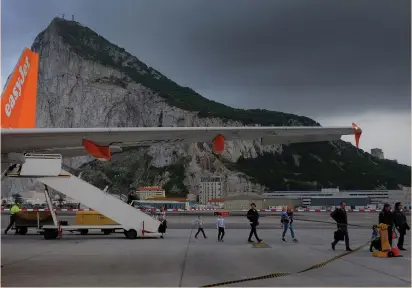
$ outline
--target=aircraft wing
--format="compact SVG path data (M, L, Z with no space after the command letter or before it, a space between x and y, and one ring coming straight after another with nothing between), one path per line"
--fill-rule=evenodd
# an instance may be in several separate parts
M121 148L148 146L155 144L166 144L202 142L208 142L215 141L218 137L220 141L247 140L260 140L263 145L339 140L342 135L360 135L361 129L355 124L351 127L158 127L150 128L146 127L96 128L44 128L14 129L1 129L1 154L16 153L27 153L60 154L64 157L69 157L91 155L97 158L103 158L110 159L110 152L119 152ZM105 154L105 156L99 157L98 154Z
M341 139L341 135L349 135L354 134L357 144L362 130L353 122L352 127L168 127L146 128L139 127L123 128L34 128L36 124L36 108L39 55L26 47L22 53L1 96L1 147L2 161L6 157L10 160L20 159L21 154L27 153L46 154L60 154L64 157L70 157L90 155L98 159L109 160L113 153L120 152L123 147L130 147L149 146L155 144L165 144L203 142L213 142L213 153L223 153L225 141L242 140L259 140L263 145L326 141Z

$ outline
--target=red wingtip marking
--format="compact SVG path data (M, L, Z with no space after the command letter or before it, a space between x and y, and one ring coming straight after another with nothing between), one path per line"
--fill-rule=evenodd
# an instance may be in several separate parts
M111 158L111 151L110 146L100 146L88 140L84 139L83 140L83 145L88 153L92 156L100 160L110 160Z
M354 127L354 131L356 147L359 148L359 142L362 132L362 130L360 128L356 123L352 123L353 129Z

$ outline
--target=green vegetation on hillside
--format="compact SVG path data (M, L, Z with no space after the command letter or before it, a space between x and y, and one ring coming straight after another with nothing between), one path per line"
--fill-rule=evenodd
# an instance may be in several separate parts
M350 144L339 140L340 144L345 145L344 149L339 149L339 154L335 147L326 142L301 144L283 145L283 154L265 154L253 159L240 158L234 168L251 176L253 180L274 190L320 190L321 188L338 187L345 190L360 189L374 189L378 187L385 187L389 189L399 189L398 184L410 187L411 179L411 167L397 164L392 161L375 159L369 154L357 149Z
M80 168L75 172L83 172L82 178L98 188L103 189L108 186L111 193L120 194L125 194L132 189L145 186L151 186L157 183L157 177L163 176L167 173L166 181L163 186L168 197L182 197L186 196L188 192L187 188L183 183L185 176L185 160L183 159L178 163L159 168L150 165L152 158L146 154L144 149L130 149L119 155L115 155L111 162L106 162L94 161L87 164Z

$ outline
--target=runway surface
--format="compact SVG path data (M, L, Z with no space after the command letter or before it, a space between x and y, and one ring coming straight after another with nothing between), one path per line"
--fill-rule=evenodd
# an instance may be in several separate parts
M217 242L217 232L214 225L215 217L203 217L207 225L205 232L209 238L194 238L195 230L189 229L194 217L171 217L165 239L142 239L130 240L119 234L105 236L100 233L86 236L65 234L61 240L45 240L41 235L1 235L2 271L1 286L40 286L44 287L81 286L148 286L152 287L167 286L199 286L234 280L249 278L277 272L297 272L331 258L344 252L344 243L339 243L335 251L331 250L330 244L335 226L331 224L315 223L300 221L296 222L296 234L301 243L292 243L288 232L286 244L280 241L279 219L275 217L263 217L258 230L259 235L271 248L253 248L246 241L249 233L247 221L241 217L226 217L227 228L225 242ZM362 249L319 268L299 274L276 278L237 283L224 286L265 286L270 287L317 286L347 286L392 286L411 287L411 261L410 252L403 253L404 257L383 259L372 257L366 246ZM352 249L360 246L370 239L371 228L354 227L349 230ZM375 223L374 219L358 217L348 220L368 227ZM405 247L410 251L410 235L408 231ZM2 231L9 218L2 216ZM314 219L320 221L330 221L328 216ZM66 217L73 222L74 217Z
M336 226L334 222L327 213L295 213L295 229L332 229ZM372 225L377 224L378 218L378 214L348 213L348 219L351 229L357 229L361 228L366 229L372 228ZM187 216L181 216L170 214L167 215L168 229L190 229L194 226L194 222L197 216L193 215ZM229 216L225 218L227 229L249 229L249 223L246 217L242 216ZM260 222L259 229L280 229L280 212L279 215L261 217ZM205 224L205 229L214 229L216 226L216 216L201 216ZM75 224L75 213L58 213L58 219L68 221L69 224ZM9 214L1 214L1 220L2 227L7 226L9 221ZM411 223L410 215L407 222Z
M336 225L327 214L314 214L302 213L294 215L296 219L294 223L296 229L333 229ZM378 215L362 214L354 214L348 215L348 219L351 229L370 228L377 222ZM193 215L189 216L181 216L167 215L168 229L190 229L194 226L195 220L197 216ZM225 222L227 229L249 229L249 223L246 217L242 216L230 216L225 218ZM271 216L261 217L259 221L260 222L259 229L280 229L280 219L279 214L275 216ZM202 216L205 229L214 229L216 226L216 216ZM57 219L66 221L70 224L75 224L75 214L66 214L61 215L60 213ZM3 227L7 226L9 221L9 215L2 214L1 218Z

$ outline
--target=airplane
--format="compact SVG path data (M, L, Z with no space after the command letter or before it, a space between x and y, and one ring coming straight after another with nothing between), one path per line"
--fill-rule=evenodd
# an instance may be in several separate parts
M100 189L63 170L63 159L79 156L91 156L98 160L109 161L114 153L120 153L124 147L145 147L155 144L164 144L206 142L212 141L213 154L222 154L225 150L225 141L242 140L258 140L264 145L297 143L338 140L343 135L355 135L356 147L362 131L354 122L351 127L123 127L89 128L36 128L36 108L39 55L29 49L25 48L3 91L1 98L1 156L2 172L1 177L34 178L45 186L45 194L54 225L44 225L43 230L45 239L53 239L62 235L62 230L79 231L86 229L84 225L59 225L48 190L48 186L103 214L119 224L114 229L121 229L128 238L133 239L140 235L152 236L158 232L159 221L116 198L107 194L105 190ZM103 225L90 225L87 229L108 229Z
M338 140L344 135L354 135L357 148L362 130L354 123L348 127L229 127L119 127L85 128L35 128L39 54L25 48L14 69L2 94L1 131L1 153L2 163L12 164L17 163L22 164L26 155L61 155L62 158L66 158L89 155L99 160L107 161L111 159L112 154L121 152L123 147L134 147L149 146L155 144L164 144L206 142L212 141L213 152L217 154L223 153L225 148L225 141L242 140L259 140L262 145L283 144L326 141Z

